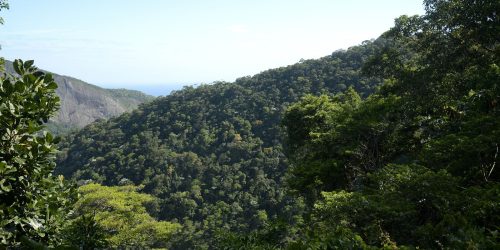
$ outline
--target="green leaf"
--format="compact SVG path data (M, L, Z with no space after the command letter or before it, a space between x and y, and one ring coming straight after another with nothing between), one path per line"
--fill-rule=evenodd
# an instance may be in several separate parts
M34 60L29 60L25 62L24 63L24 68L27 69L31 68L33 65L34 64Z
M60 136L56 136L53 140L52 142L53 144L57 144L61 141L61 137Z
M57 89L58 86L56 82L52 81L53 82L50 82L47 86L48 89Z
M1 179L0 182L0 188L2 192L0 192L0 193L7 192L11 191L12 190L12 186L10 184L6 185L4 185L5 181L6 181L5 179Z
M53 139L53 135L49 132L48 131L45 135L46 139L46 143L47 142L51 143Z
M14 105L10 102L8 104L10 113L14 115L16 110Z
M16 73L20 75L24 75L25 72L23 66L23 61L19 59L16 59L13 63L13 67Z

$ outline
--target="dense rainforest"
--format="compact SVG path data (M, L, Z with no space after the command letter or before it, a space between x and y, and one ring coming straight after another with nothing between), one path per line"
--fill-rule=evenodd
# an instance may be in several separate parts
M195 88L189 87L141 106L137 110L114 119L95 123L70 136L61 144L57 172L78 180L90 180L107 185L135 184L144 186L143 191L159 198L159 218L163 220L175 220L184 225L184 232L176 239L175 246L182 248L214 244L211 240L220 229L242 232L248 232L262 227L271 221L284 220L292 224L301 223L302 198L290 196L286 190L284 177L289 165L283 149L283 132L280 122L286 107L306 94L336 93L351 86L364 95L371 94L380 83L379 78L360 76L361 63L374 53L376 46L372 41L366 43L317 60L307 60L291 66L270 70L254 76L241 78L232 83L220 82Z
M53 136L38 133L44 120L55 111L57 105L48 105L45 112L38 114L25 101L30 85L44 83L49 90L33 97L33 102L44 96L56 102L51 77L33 71L30 62L16 62L16 69L23 78L12 84L12 76L3 76L1 88L8 93L24 90L23 95L1 94L2 98L18 106L2 105L0 120L7 128L2 130L1 176L18 176L0 182L2 203L5 198L13 200L12 210L2 208L2 245L8 240L27 241L24 237L53 246L64 244L91 248L118 247L167 247L173 249L493 249L499 248L500 202L500 174L497 166L500 138L500 90L498 1L424 0L425 16L399 16L392 28L378 38L316 60L305 60L293 65L238 79L234 82L219 82L194 88L188 87L140 106L134 111L109 120L94 123L61 139L54 166ZM33 190L50 190L39 193L42 201L33 202L35 196L24 190L25 176L20 177L11 169L33 164L45 186L35 184ZM41 230L50 221L62 224L69 217L70 225ZM13 211L23 211L31 220L14 217ZM54 178L49 174L55 166L55 173L66 176ZM11 187L17 188L23 195L15 197ZM66 179L78 182L78 191ZM68 206L74 211L65 216Z

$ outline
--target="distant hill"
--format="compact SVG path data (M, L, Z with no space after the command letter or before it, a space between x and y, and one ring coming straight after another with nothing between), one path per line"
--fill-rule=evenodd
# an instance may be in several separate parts
M59 133L82 128L90 123L99 119L106 119L117 116L125 112L133 110L140 104L154 99L154 97L145 94L139 91L123 89L105 89L68 76L64 76L52 73L58 86L56 92L61 100L61 106L58 113L48 124L48 128L54 132ZM7 72L14 73L12 62L5 60L5 67Z

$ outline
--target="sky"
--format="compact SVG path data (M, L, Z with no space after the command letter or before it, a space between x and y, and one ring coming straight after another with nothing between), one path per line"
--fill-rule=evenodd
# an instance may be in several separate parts
M18 58L25 60L33 59L38 67L59 74L71 76L99 86L114 88L120 87L154 92L160 87L165 89L184 85L217 81L233 81L239 77L253 75L268 69L289 65L304 59L320 58L340 49L345 49L378 36L392 26L395 18L401 15L424 14L422 0L213 0L43 0L9 0L10 10L1 10L0 14L5 20L4 26L0 26L0 56L10 60Z

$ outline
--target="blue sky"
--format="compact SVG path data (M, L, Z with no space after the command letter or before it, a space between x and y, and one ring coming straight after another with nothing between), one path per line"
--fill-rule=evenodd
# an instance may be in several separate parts
M264 70L296 63L300 59L318 58L376 37L392 26L394 18L403 14L411 15L424 13L421 0L306 0L299 1L261 0L244 1L230 0L145 0L141 1L123 0L10 0L10 10L0 12L6 23L0 27L0 55L8 59L34 59L38 67L61 74L68 75L105 87L122 87L139 89L146 86L173 86L196 83L208 83L218 80L232 81L238 77L256 74Z

